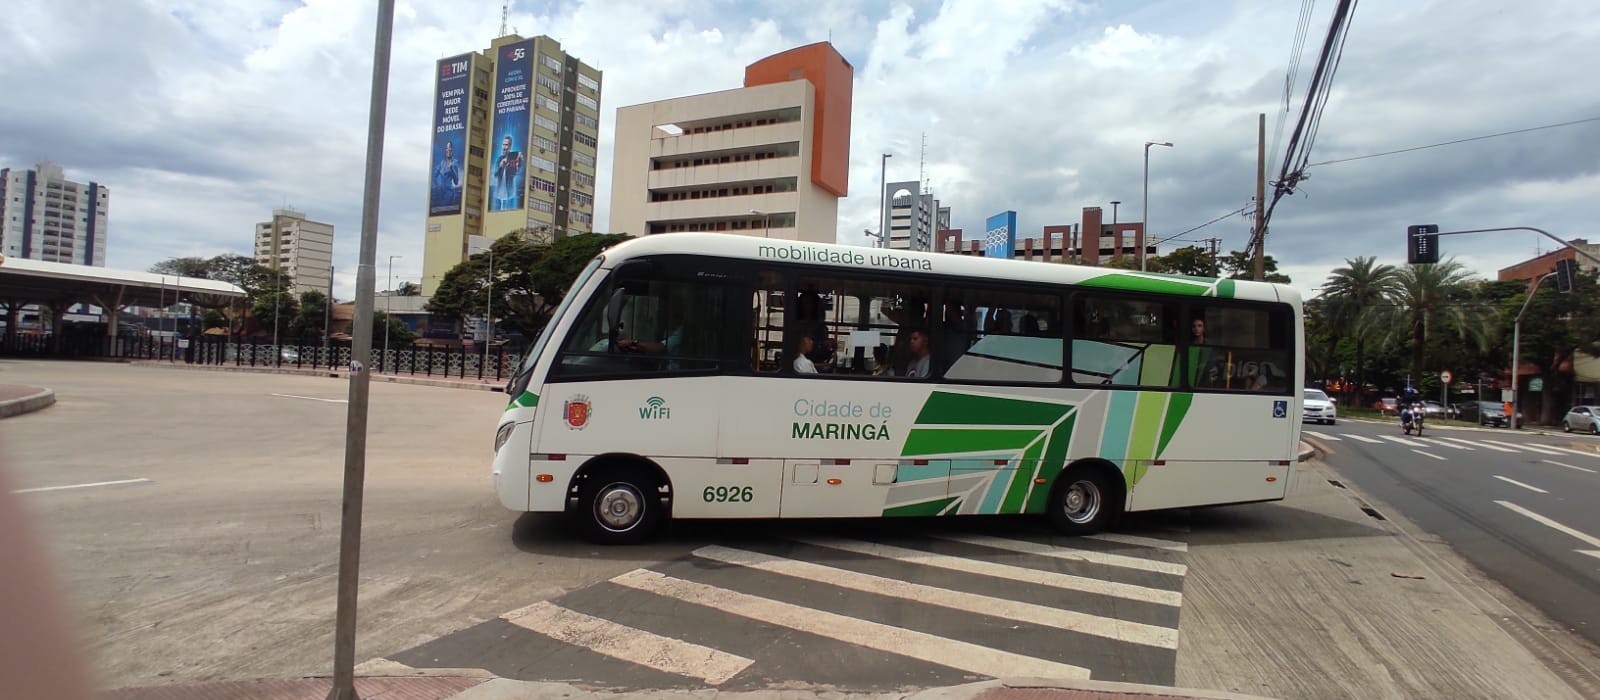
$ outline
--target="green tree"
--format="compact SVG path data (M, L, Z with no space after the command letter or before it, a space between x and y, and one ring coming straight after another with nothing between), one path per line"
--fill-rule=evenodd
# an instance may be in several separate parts
M315 342L321 339L325 330L324 326L328 310L328 299L322 291L311 290L302 293L298 300L298 310L290 324L290 334L302 342Z
M421 291L420 286L415 283L407 281L399 285L395 291L398 296L421 296Z
M1188 246L1174 250L1166 255L1148 259L1153 270L1157 266L1164 272L1197 277L1220 278L1220 267L1216 255L1198 246Z
M493 311L499 327L531 335L543 326L582 268L603 250L628 238L625 234L578 234L559 239L550 244L535 243L522 232L512 232L491 244L493 256ZM457 320L483 315L490 299L490 252L474 254L448 271L426 307L429 312Z
M1235 250L1230 252L1219 261L1221 267L1229 279L1244 280L1254 279L1254 263L1253 258L1244 252ZM1265 255L1263 263L1264 281L1274 283L1287 284L1291 282L1291 277L1278 272L1278 263L1272 255Z
M391 350L410 346L418 338L417 334L410 330L403 321L396 317L392 317L381 311L374 311L372 346L374 351L381 351L384 346L385 328L388 328L388 346Z
M1391 339L1403 339L1409 336L1411 355L1409 374L1416 383L1424 377L1429 339L1440 333L1452 334L1458 339L1484 348L1487 344L1488 334L1487 322L1491 316L1475 303L1474 295L1476 288L1470 272L1453 258L1436 264L1409 265L1398 271L1397 278L1398 289L1395 299L1397 306L1387 307L1389 313L1383 317Z
M1375 257L1358 257L1346 260L1346 266L1335 269L1323 284L1321 298L1326 302L1325 315L1329 346L1337 346L1342 338L1352 338L1354 345L1354 372L1355 398L1358 402L1365 385L1365 355L1368 341L1378 336L1387 309L1392 307L1399 292L1398 271L1391 265L1377 263Z
M166 275L177 275L187 277L211 279L210 261L206 258L196 257L175 257L156 263L149 268L149 272Z
M286 291L264 293L256 297L251 308L251 313L262 330L269 333L276 329L280 341L292 335L291 325L298 312L298 302L292 294Z
M1553 281L1548 281L1538 288L1522 319L1519 361L1537 366L1544 385L1538 411L1534 411L1527 400L1532 392L1523 392L1523 413L1533 421L1551 425L1559 423L1572 388L1572 364L1577 351L1600 356L1600 286L1592 273L1580 274L1571 293L1563 294L1556 290ZM1511 340L1512 322L1527 298L1526 285L1517 283L1524 291L1502 302L1501 313L1505 321L1501 335L1508 348Z

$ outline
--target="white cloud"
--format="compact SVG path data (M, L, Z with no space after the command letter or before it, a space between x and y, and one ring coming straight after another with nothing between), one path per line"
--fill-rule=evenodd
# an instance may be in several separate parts
M923 133L928 143L922 173L968 231L997 210L1016 209L1024 232L1079 219L1080 208L1122 200L1121 218L1137 219L1144 140L1172 140L1178 147L1151 153L1150 214L1157 234L1172 234L1239 207L1254 193L1256 112L1276 125L1297 9L1293 3L1240 0L1227 4L929 1L778 3L612 1L514 4L509 23L526 36L547 34L605 73L597 224L607 224L614 108L624 105L739 86L746 65L766 55L829 37L856 67L849 197L841 204L840 240L858 244L877 218L879 153L890 151L889 180L917 178ZM358 238L374 12L370 4L340 0L177 0L167 3L23 0L9 4L0 39L9 49L0 70L9 98L0 105L0 165L56 160L77 178L98 180L113 190L109 251L112 265L141 268L168 256L248 248L252 224L285 202L337 226L336 265L353 272ZM1414 0L1360 7L1312 160L1333 159L1600 114L1586 71L1600 62L1600 8L1585 0L1516 4ZM1598 236L1600 167L1591 154L1600 123L1319 168L1277 211L1268 249L1306 290L1347 257L1367 253L1398 262L1405 224L1431 222L1451 228L1535 224L1567 236ZM420 276L424 182L434 60L484 47L500 25L497 5L405 0L397 9L388 110L379 255L397 254L396 277ZM1451 237L1445 247L1487 274L1534 252L1532 237ZM1225 250L1244 246L1248 222L1231 217L1192 236L1221 235ZM1311 68L1329 7L1311 23L1297 101ZM341 271L338 292L348 297L354 279Z

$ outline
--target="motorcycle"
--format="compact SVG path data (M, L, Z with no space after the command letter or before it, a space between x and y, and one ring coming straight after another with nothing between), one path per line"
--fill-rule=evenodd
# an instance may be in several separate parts
M1422 434L1426 411L1421 405L1410 404L1402 408L1400 412L1402 427L1405 434L1410 435L1415 431L1415 435L1420 437Z

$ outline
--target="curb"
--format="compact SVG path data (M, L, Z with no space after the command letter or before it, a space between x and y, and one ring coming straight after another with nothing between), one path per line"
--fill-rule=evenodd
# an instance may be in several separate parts
M1316 451L1313 446L1302 440L1299 444L1298 462L1306 462L1316 455Z
M1264 697L1237 693L1107 681L1017 678L986 681L956 686L929 689L908 694L905 700L971 700L978 698L993 700L1040 700L1042 694L1048 694L1052 691L1076 697L1083 693L1092 693L1094 698L1110 700L1119 697L1177 700L1270 700Z
M37 392L23 397L0 401L0 419L7 418L43 409L54 404L56 399L54 390L46 388L38 388Z
M283 367L246 367L178 364L159 362L136 361L128 363L133 366L198 371L287 375L339 379L348 379L349 371L324 368L318 369ZM370 381L459 389L504 392L504 383L491 383L466 380L453 380L372 373Z

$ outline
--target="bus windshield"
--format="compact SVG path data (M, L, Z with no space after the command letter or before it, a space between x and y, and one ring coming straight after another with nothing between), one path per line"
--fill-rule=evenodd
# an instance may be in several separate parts
M513 399L525 391L530 381L533 369L545 348L550 342L552 331L572 304L575 296L581 291L603 262L603 256L597 256L582 270L568 289L567 293L554 311L523 359L507 392Z

